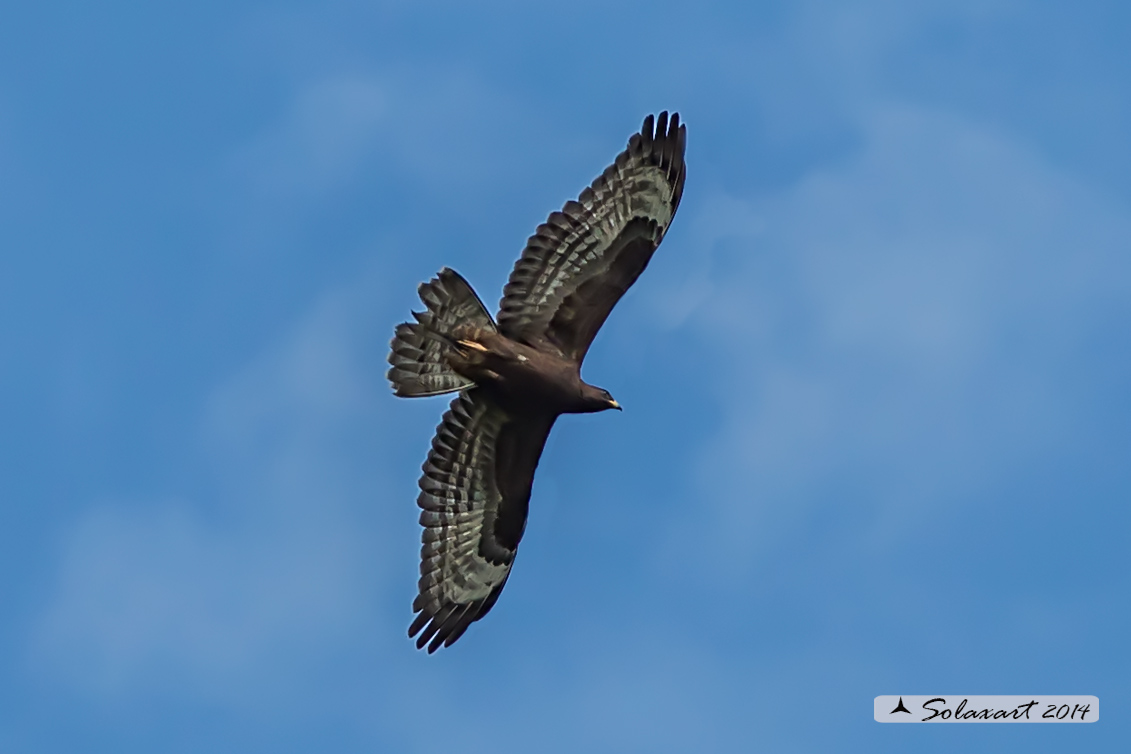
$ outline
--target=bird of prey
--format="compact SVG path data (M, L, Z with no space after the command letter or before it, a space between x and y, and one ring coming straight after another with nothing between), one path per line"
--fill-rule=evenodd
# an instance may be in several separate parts
M454 642L493 607L508 579L526 524L534 474L547 438L559 414L588 413L621 408L608 391L583 382L579 373L586 352L611 310L646 267L674 218L684 187L686 128L675 113L646 117L640 132L632 135L625 150L576 200L567 202L531 235L505 286L497 318L493 319L467 281L448 267L418 289L426 311L413 313L415 322L399 324L391 344L389 379L397 396L417 397L459 392L437 428L419 483L422 533L421 574L409 636L430 653Z

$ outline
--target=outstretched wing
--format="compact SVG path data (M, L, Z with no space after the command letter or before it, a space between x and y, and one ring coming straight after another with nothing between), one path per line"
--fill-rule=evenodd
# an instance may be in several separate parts
M562 211L552 213L530 238L505 287L497 320L502 333L536 347L549 348L580 363L611 310L645 268L669 226L681 198L686 173L684 160L686 128L679 123L679 115L662 112L654 124L652 115L645 118L641 131L630 138L627 149L574 201L567 202Z
M490 611L507 580L525 526L534 472L555 417L511 417L478 390L459 394L438 426L420 483L422 538L420 592L412 607L418 614L409 629L409 637L418 635L417 648L427 645L429 653L455 642L471 624Z

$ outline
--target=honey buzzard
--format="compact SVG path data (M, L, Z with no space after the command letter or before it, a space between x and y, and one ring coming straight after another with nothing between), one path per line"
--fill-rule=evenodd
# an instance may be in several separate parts
M621 408L609 393L581 380L580 367L591 342L617 302L642 273L663 238L678 208L684 184L686 130L676 114L649 115L616 159L580 196L549 216L530 238L505 287L497 320L493 320L471 286L448 267L418 289L426 311L413 313L416 322L399 324L391 344L389 379L397 396L417 397L459 392L438 427L419 483L422 533L421 574L409 636L430 653L453 643L494 605L507 580L525 528L534 473L550 430L559 414L594 412Z

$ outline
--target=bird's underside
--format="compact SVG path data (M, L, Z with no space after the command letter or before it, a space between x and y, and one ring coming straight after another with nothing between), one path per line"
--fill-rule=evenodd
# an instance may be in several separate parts
M534 472L555 419L562 413L585 413L620 407L606 391L581 381L580 368L590 344L613 307L643 271L670 224L680 201L685 178L685 127L666 113L647 117L640 132L631 137L627 148L579 197L556 212L530 238L507 283L496 321L463 277L446 268L418 289L426 311L412 313L416 321L399 325L391 345L389 378L398 396L417 397L458 392L437 429L420 481L422 541L419 593L412 606L417 615L408 632L431 653L454 642L493 606L508 578L525 527Z

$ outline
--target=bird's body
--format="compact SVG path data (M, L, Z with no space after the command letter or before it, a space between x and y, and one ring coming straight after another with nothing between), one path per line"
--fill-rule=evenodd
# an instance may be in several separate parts
M578 363L511 339L499 333L479 328L458 329L452 334L456 339L456 346L449 355L448 360L454 371L472 381L501 408L511 414L547 413L556 416L563 413L590 413L618 407L611 406L606 392L583 382Z
M576 200L553 214L530 239L506 286L496 322L466 281L447 267L418 290L427 309L398 327L392 343L389 377L398 396L415 397L458 392L437 430L420 482L422 540L420 592L412 607L418 614L408 632L432 652L455 641L493 606L507 579L525 527L535 470L553 423L562 413L588 413L621 408L608 392L583 381L579 372L588 347L614 306L645 268L673 218L683 190L686 129L663 112L655 121L650 115L614 163Z

